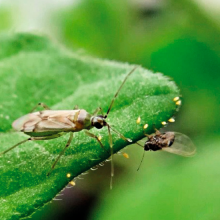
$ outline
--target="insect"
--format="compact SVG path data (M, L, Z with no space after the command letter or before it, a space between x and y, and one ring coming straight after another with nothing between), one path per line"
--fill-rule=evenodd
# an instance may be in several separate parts
M67 133L71 133L65 146L56 159L47 175L49 176L52 171L61 157L69 146L73 138L74 132L78 132L82 130L85 130L86 135L96 139L102 148L104 148L100 140L100 138L93 134L88 131L94 127L98 129L101 129L106 126L108 128L110 151L111 149L111 179L114 174L114 169L112 160L113 154L113 145L112 141L111 130L119 135L124 141L132 142L131 140L125 137L116 130L109 125L106 120L110 111L111 111L114 102L127 79L135 70L137 67L136 65L126 76L119 88L115 94L111 102L106 114L98 114L103 111L99 106L92 115L83 109L65 110L51 110L46 104L40 103L28 114L21 117L14 121L12 125L13 128L18 131L23 132L31 137L18 143L4 151L0 153L0 155L4 154L8 152L18 146L28 141L47 140L57 138ZM38 105L42 107L46 110L34 112Z
M144 152L147 151L155 151L162 150L171 153L179 155L188 157L194 155L196 151L195 145L194 145L189 137L181 133L175 132L170 131L162 133L158 130L156 128L156 130L155 134L149 135L145 134L148 138L148 140L143 145L137 142L135 143L144 148ZM138 171L144 158L144 153L140 164L138 168Z

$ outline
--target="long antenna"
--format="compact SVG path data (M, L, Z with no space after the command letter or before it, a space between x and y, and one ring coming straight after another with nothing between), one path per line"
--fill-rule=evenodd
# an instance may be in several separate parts
M113 98L109 107L105 116L106 119L112 107L115 100L124 84L129 76L135 71L138 66L135 66L127 75L121 85L118 90L114 96L114 98Z
M143 161L145 153L145 149L143 153L142 159L138 168L137 170L138 172Z
M127 138L119 132L113 128L108 124L108 125L111 129L111 130L120 136L120 138L128 142L132 142L132 140L128 138Z

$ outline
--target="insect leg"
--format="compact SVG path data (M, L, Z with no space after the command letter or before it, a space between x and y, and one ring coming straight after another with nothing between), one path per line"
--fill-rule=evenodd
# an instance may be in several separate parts
M87 131L85 131L85 134L91 137L96 139L102 148L105 150L104 146L103 145L97 136Z
M100 111L102 115L104 114L102 108L100 107L98 107L93 113L92 115L97 115Z
M149 138L152 136L150 135L146 133L145 134L145 130L143 130L144 135Z
M42 103L38 103L31 111L30 113L34 112L37 107L40 106L47 110L51 110L50 109L46 104Z
M145 133L144 134L145 136L149 138L152 136Z
M66 145L65 144L65 148L61 151L59 155L53 164L50 171L48 172L47 176L49 176L53 170L60 158L64 153L65 151L69 146L73 138L73 132L71 132L70 135L69 139Z
M156 130L155 134L157 135L161 135L160 131L155 128L155 132Z
M111 176L110 185L110 189L112 189L112 183L114 174L114 170L113 157L113 149L112 136L110 130L110 126L108 126L109 139L109 143L111 152Z
M0 153L0 155L2 155L13 149L18 146L28 141L33 140L30 138L27 139L22 141L16 144L4 151Z
M4 154L18 146L28 141L43 140L53 139L61 136L62 135L64 134L54 134L56 135L41 137L31 137L16 144L4 151L0 153L0 155Z
M161 134L159 130L157 129L155 124L153 124L153 129L154 127L155 133L156 135L160 135Z

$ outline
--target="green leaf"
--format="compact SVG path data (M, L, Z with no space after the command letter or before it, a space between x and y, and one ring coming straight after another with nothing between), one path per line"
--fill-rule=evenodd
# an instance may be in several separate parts
M0 55L0 84L1 90L0 99L1 119L0 152L27 138L26 134L11 131L11 123L19 117L28 113L38 102L44 102L53 109L72 109L76 105L92 114L99 105L106 112L115 93L128 72L132 69L132 65L96 59L67 51L50 42L47 38L30 34L0 35L0 44L2 49ZM60 160L51 175L47 177L46 175L55 159L64 147L68 139L68 134L59 138L45 141L30 142L23 144L4 155L0 159L0 180L1 184L0 195L1 219L17 219L28 216L51 200L67 185L70 180L110 157L108 139L108 133L106 128L99 130L94 128L90 132L103 136L102 140L105 150L93 139L85 135L83 131L74 133L74 138L70 146ZM154 74L150 71L139 67L128 79L115 102L107 120L112 125L121 133L135 142L143 137L143 125L148 123L149 127L145 132L152 133L154 123L157 128L161 127L161 122L166 121L175 114L177 108L173 98L180 95L178 89L170 79L160 74ZM129 144L113 133L114 152L118 151ZM141 123L137 126L136 119L141 116ZM68 173L72 174L70 178L66 178Z

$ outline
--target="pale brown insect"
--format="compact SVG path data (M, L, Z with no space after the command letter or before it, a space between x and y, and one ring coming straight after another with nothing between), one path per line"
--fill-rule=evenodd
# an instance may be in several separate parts
M23 132L31 137L18 143L6 150L0 153L0 155L4 154L18 146L28 141L45 140L57 138L65 134L66 133L70 133L70 136L64 148L59 155L53 164L51 170L47 175L50 175L55 166L70 144L73 138L73 133L86 129L85 133L89 136L96 139L102 148L104 148L100 140L100 138L93 134L88 131L94 127L98 129L102 129L103 127L107 126L109 135L109 141L111 152L111 160L113 153L113 145L112 141L111 130L119 135L124 141L132 142L130 139L126 138L121 134L110 126L106 121L106 120L115 100L128 77L134 72L137 67L136 65L127 75L116 93L113 98L108 109L106 114L99 114L102 109L98 107L93 114L88 113L85 109L65 110L50 110L48 106L40 102L32 111L32 112L19 118L13 122L12 127L18 131ZM38 106L41 106L46 110L34 112L34 111ZM114 174L113 161L111 163L111 178Z
M189 157L194 155L196 151L196 148L189 137L181 133L175 132L170 131L162 133L158 130L156 130L155 134L149 135L145 134L148 138L148 140L143 145L137 142L135 143L137 144L144 148L144 152L147 151L155 151L162 150L171 153L183 156ZM144 153L140 164L138 168L139 171L139 169L143 160L144 156Z

